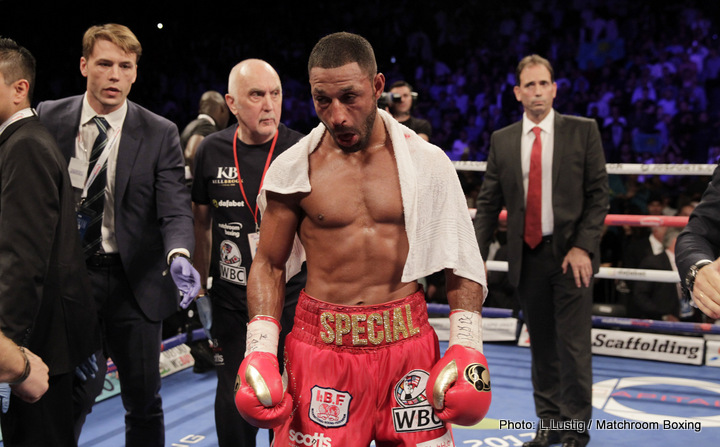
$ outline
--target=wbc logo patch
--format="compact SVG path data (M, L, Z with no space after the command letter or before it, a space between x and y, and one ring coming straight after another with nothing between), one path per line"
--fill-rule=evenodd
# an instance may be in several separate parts
M220 245L220 260L219 264L220 276L223 280L241 285L246 285L246 271L245 267L241 266L242 258L239 247L232 240L223 240Z
M394 395L396 402L401 406L392 409L394 427L396 432L411 432L433 430L444 426L443 422L436 416L431 406L427 401L427 396L426 389L429 376L429 373L423 370L414 370L407 373L394 387Z
M351 393L336 390L331 388L323 388L315 385L311 390L311 402L309 412L310 419L321 426L328 428L332 428L341 427L347 424L349 413L349 406L352 399Z

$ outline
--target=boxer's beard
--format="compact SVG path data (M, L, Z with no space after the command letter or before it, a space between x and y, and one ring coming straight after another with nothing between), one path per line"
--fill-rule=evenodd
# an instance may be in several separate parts
M339 126L332 128L325 124L326 127L333 138L336 144L343 152L352 153L365 149L368 145L377 114L377 108L372 108L371 113L366 118L361 128L357 129L351 127ZM350 131L359 136L358 142L351 146L345 146L340 144L337 139L336 134Z

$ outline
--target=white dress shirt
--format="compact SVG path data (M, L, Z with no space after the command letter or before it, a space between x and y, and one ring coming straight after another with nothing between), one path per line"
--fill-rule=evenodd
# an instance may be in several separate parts
M123 102L121 107L107 115L98 115L89 104L86 93L83 100L80 123L76 144L75 157L83 161L89 161L90 154L95 140L100 132L93 120L96 115L105 118L109 125L108 134L109 153L106 174L107 184L105 194L103 221L101 231L103 240L102 245L102 251L106 253L118 253L118 247L115 235L114 214L114 191L118 149L120 141L122 128L128 110L127 101Z

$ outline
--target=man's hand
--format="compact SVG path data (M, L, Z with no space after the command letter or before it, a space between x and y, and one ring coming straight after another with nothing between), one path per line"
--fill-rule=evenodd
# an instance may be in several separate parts
M188 258L182 255L178 255L173 258L170 267L170 273L173 280L183 297L179 305L184 309L187 308L192 301L198 294L201 284L200 276L197 270L193 267Z
M700 269L697 274L693 288L693 300L699 309L706 315L711 318L716 319L720 318L720 258Z
M585 250L578 247L572 247L565 257L562 264L562 272L566 274L568 265L572 268L572 270L576 285L579 288L584 286L589 288L593 273L592 263L588 254Z
M44 394L47 390L49 385L49 370L46 364L36 355L26 348L23 348L28 359L30 366L30 372L27 378L20 383L11 386L13 393L23 400L29 403L37 402Z

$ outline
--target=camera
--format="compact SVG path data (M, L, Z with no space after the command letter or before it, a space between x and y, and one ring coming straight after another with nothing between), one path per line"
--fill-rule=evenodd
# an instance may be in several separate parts
M383 92L377 102L378 108L385 109L386 107L390 107L391 103L397 103L401 101L401 96L402 95L388 92Z

